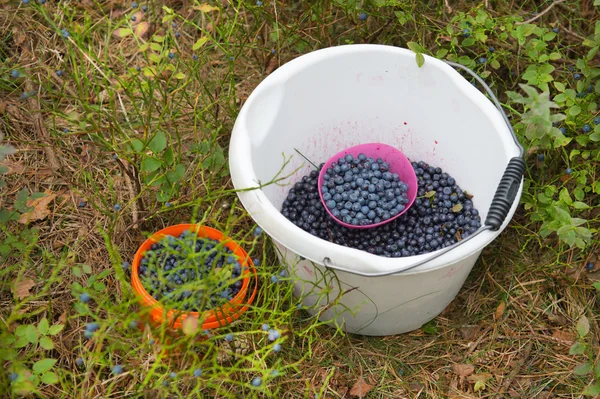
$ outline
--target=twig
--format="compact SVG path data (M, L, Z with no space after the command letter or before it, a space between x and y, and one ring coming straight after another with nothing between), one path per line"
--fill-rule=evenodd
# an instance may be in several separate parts
M583 42L585 39L586 38L570 30L563 25L561 23L560 28L563 30L567 33L580 40Z
M132 210L133 228L137 229L138 227L137 223L138 221L138 213L136 196L131 179L127 173L125 173L124 176L126 180L127 187L132 201Z
M558 0L560 1L553 2L545 9L541 12L528 20L527 20L523 22L518 22L514 25L521 25L528 24L535 21L536 20L541 17L548 12L555 6L567 0Z
M524 363L528 358L531 351L532 344L533 343L529 342L521 353L521 357L513 369L510 373L508 377L502 385L496 395L496 399L501 399L505 397L504 393L506 392L519 372L522 367Z
M53 149L49 139L49 136L44 124L40 109L41 109L39 98L40 93L38 91L35 96L29 96L29 102L33 118L34 126L38 133L39 137L43 139L46 143L44 149L50 165L51 169L55 171L60 169L61 165ZM33 92L33 85L30 79L25 82L27 93Z
M295 151L307 161L317 169L319 169L317 165L316 165L305 156L298 150L295 147L294 149Z
M450 5L448 1L449 0L444 0L444 4L447 9L448 13L452 13L453 12L453 8ZM487 0L486 1L486 9L487 7Z

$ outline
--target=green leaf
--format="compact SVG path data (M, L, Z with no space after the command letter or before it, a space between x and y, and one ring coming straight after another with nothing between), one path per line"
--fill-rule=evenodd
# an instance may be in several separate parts
M572 116L576 116L580 114L581 113L581 109L579 105L573 105L569 110L569 114Z
M176 74L175 73L174 77L179 80L185 79L186 75L182 72L180 72Z
M425 195L426 198L430 198L435 196L436 192L437 191L434 190L427 192Z
M25 335L29 342L33 344L37 344L39 336L38 331L35 326L31 325L27 325Z
M73 274L77 277L82 277L82 275L83 275L80 267L74 266L72 269Z
M153 157L147 157L142 160L142 169L146 172L152 172L156 170L162 166L162 162L159 160Z
M416 56L416 61L419 68L421 68L424 64L425 60L423 54L421 53L417 53Z
M64 327L64 325L62 324L56 324L54 325L53 325L49 328L48 335L55 335L59 333Z
M167 178L169 182L174 183L178 181L184 176L185 172L185 166L182 164L177 164L174 171L169 171L167 174Z
M600 395L600 387L596 382L596 385L587 386L584 390L583 393L583 395L590 396L595 396ZM600 5L600 0L596 0L596 5Z
M33 366L33 371L37 374L41 374L46 372L50 370L54 365L57 361L56 359L44 359L37 361Z
M16 331L15 329L15 334L20 337L25 335L26 331L28 325L24 324L22 325L17 326Z
M86 274L90 274L92 273L92 269L90 265L88 264L83 264L82 266L83 270Z
M135 138L131 140L131 144L133 148L137 153L141 153L144 150L145 146L144 142L139 139Z
M576 328L578 333L580 337L585 337L589 332L590 327L589 322L589 321L585 315L581 317L577 323Z
M203 37L199 39L198 39L192 47L192 50L195 51L201 48L208 40L208 38L207 37Z
M148 148L150 148L154 154L158 154L159 153L165 149L167 144L167 139L163 131L158 131L148 144Z
M52 339L46 336L42 336L44 337L41 337L39 343L42 348L46 350L50 350L54 349L54 345Z
M451 210L456 213L461 211L463 208L462 204L458 203L457 204L453 206Z
M41 381L45 384L49 384L48 385L57 383L59 380L57 375L53 372L46 372L48 373L44 373L41 377Z
M166 149L162 156L163 160L165 161L167 165L172 165L174 161L174 153L172 148L170 147Z
M44 317L39 323L37 328L39 332L41 335L45 335L47 334L49 325L48 321L46 317Z
M27 337L25 336L21 336L23 337L19 337L15 344L15 347L18 348L22 348L28 345L29 343L29 341Z
M596 290L600 292L600 281L598 282L596 282L591 285L596 289Z
M590 206L584 203L579 201L575 201L572 205L575 209L586 209L590 208Z
M600 141L600 133L599 133L593 132L595 133L590 134L589 139L595 142L596 142Z
M126 37L132 34L133 33L132 29L128 28L120 28L116 30L112 33L116 36L122 38Z
M589 363L584 363L579 365L574 368L573 373L577 375L582 376L590 373L592 369L592 364L588 362Z
M569 353L571 355L579 355L585 353L586 346L585 344L581 342L577 342L571 346Z

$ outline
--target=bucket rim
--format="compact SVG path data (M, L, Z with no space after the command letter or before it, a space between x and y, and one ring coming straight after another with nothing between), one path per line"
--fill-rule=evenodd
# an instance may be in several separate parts
M234 186L238 191L239 198L258 225L277 242L303 257L319 264L323 264L323 260L315 258L314 252L326 253L333 263L353 265L358 272L383 272L397 269L404 264L411 264L424 259L436 253L437 251L415 256L396 258L388 258L325 241L303 230L284 217L260 189L247 190L257 186L258 179L254 172L251 153L252 145L246 130L246 120L248 111L259 96L270 87L283 84L295 74L307 67L327 59L353 53L377 51L393 55L410 56L414 61L414 52L404 48L386 45L372 44L354 44L324 48L302 55L281 66L259 84L248 98L239 113L232 132L229 153L230 172ZM503 143L503 148L508 159L519 155L519 150L500 113L488 98L476 88L451 66L445 62L424 54L425 62L423 68L434 67L444 73L460 93L479 107L482 113L493 122ZM521 182L517 196L501 228L496 231L487 230L457 248L405 273L415 274L429 271L453 264L480 251L498 236L510 221L517 207L523 186ZM289 229L293 229L294 234L289 234Z

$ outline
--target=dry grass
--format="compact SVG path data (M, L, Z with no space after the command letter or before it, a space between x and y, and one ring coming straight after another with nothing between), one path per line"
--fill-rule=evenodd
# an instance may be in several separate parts
M38 229L36 248L27 252L28 259L7 258L0 291L0 330L12 332L18 322L6 324L14 310L13 281L29 278L37 282L31 292L40 294L17 311L28 316L19 323L38 321L42 316L68 325L57 338L51 356L58 359L63 384L41 387L38 397L186 397L191 392L208 397L241 397L252 391L224 381L222 390L198 391L188 381L168 393L148 384L143 392L137 392L137 378L114 377L92 368L83 372L74 363L82 348L99 353L98 363L109 366L116 355L138 367L141 374L151 369L160 355L148 348L113 354L80 339L86 320L75 308L74 282L85 285L91 276L116 267L121 259L130 259L147 232L210 213L211 224L225 226L234 218L232 232L260 252L264 250L246 236L253 223L237 203L228 177L202 165L209 155L193 149L202 140L225 148L237 110L260 80L280 64L304 52L346 41L404 44L407 38L390 30L384 18L360 24L354 14L330 2L280 2L260 10L251 3L237 15L230 4L219 14L194 11L189 2L164 2L192 23L181 27L181 39L173 40L174 28L160 20L166 14L154 3L147 19L152 23L146 37L163 32L178 60L158 63L175 65L188 76L182 85L172 80L173 72L165 71L155 80L138 78L135 67L149 65L134 38L108 39L129 10L119 3L83 1L63 6L50 2L45 6L46 16L22 4L0 2L0 59L7 67L1 67L0 130L18 151L7 160L6 187L0 190L0 208L11 208L20 191L55 193L48 215L26 226ZM290 335L290 353L280 361L296 364L283 378L270 382L271 396L285 398L313 397L320 391L327 398L356 398L354 386L361 378L369 387L368 398L576 398L589 380L572 375L572 370L582 359L568 354L577 337L574 325L583 314L590 320L594 353L598 355L598 299L589 282L600 279L599 274L582 271L588 255L560 247L552 238L541 242L522 211L508 230L486 250L455 301L426 328L399 336L380 338L335 335L335 330L321 326L309 341ZM133 138L144 138L161 128L171 133L171 143L186 166L186 174L172 198L170 209L155 199L157 188L145 184L139 170L140 157L126 147ZM429 43L452 16L449 7L414 6L413 11L423 12L430 25L413 25L413 39ZM119 301L131 293L113 271L105 281L107 301ZM192 46L198 36L198 28L220 39L220 46L199 51L199 61L192 61ZM135 348L141 337L116 331L114 336ZM26 227L12 222L0 234L1 239L20 232ZM312 322L295 315L291 330L304 328ZM64 39L57 33L66 25L78 39ZM42 288L55 267L61 271L46 291ZM0 392L10 392L8 377L0 376ZM160 359L162 365L181 365L186 359ZM91 273L78 276L74 268L90 265ZM13 67L22 71L19 80L7 77ZM570 12L565 2L548 14ZM267 264L274 264L272 251L265 248ZM111 312L99 307L97 318L107 317ZM257 302L269 306L264 290ZM113 211L114 203L123 206L120 212ZM20 99L22 92L30 93L27 100ZM504 69L495 77L509 76ZM260 345L250 336L251 347ZM462 7L451 5L453 14Z

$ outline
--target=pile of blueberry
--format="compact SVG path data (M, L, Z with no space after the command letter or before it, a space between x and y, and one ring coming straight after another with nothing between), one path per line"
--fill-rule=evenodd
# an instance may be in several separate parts
M319 171L324 165L306 175L292 187L283 203L282 214L294 224L313 235L333 243L366 251L373 254L388 257L402 257L418 255L441 249L468 237L481 227L481 219L471 200L471 196L459 187L454 178L443 172L441 168L429 165L424 162L412 162L418 182L417 198L413 204L403 215L383 225L372 228L362 229L347 228L341 225L327 213L320 199L318 191L318 179Z
M230 249L215 240L199 237L191 231L186 231L178 237L166 236L161 241L152 245L151 249L145 252L139 267L139 277L146 291L162 304L170 308L188 311L196 311L200 312L222 306L231 300L239 291L242 286L241 272L242 266L237 258Z
M364 226L379 223L395 216L402 212L409 201L407 193L408 189L407 184L401 181L398 174L389 172L389 164L380 158L376 160L361 153L355 158L349 154L332 163L323 176L322 195L325 205L336 219L342 221L347 224Z

